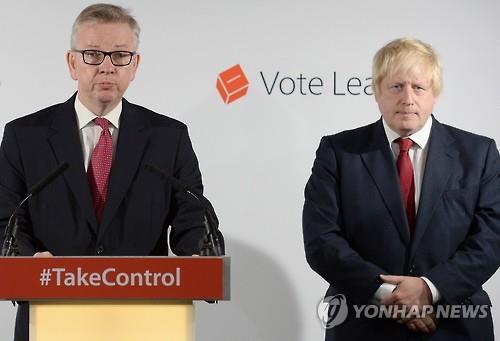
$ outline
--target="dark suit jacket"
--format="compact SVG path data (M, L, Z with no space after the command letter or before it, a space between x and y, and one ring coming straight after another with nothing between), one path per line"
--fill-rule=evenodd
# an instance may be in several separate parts
M48 250L55 255L168 255L167 230L172 227L169 238L172 250L179 255L190 255L199 251L199 241L204 232L202 209L182 193L174 192L171 185L156 174L144 168L147 163L153 164L176 177L195 191L202 192L202 182L197 160L191 145L186 126L175 120L123 100L118 139L110 176L107 200L101 224L97 224L84 165L74 106L75 95L67 101L15 120L6 125L0 152L0 225L3 229L15 206L27 194L27 190L48 174L58 165L66 161L69 165L68 169L34 197L30 201L24 216L24 223L18 233L18 243L22 255L32 255L36 252Z
M440 123L434 117L417 216L415 235L411 238L402 202L396 164L388 143L381 120L367 126L323 138L318 149L311 176L306 186L303 216L303 230L306 254L309 265L331 285L327 295L344 294L350 304L368 304L381 283L379 274L425 276L433 282L442 295L442 304L491 304L481 285L498 269L500 257L500 164L499 153L493 140L466 132ZM350 313L346 322L327 331L327 340L401 340L416 336L405 327L387 319L354 319ZM442 319L432 340L489 340L493 338L491 318L481 319Z

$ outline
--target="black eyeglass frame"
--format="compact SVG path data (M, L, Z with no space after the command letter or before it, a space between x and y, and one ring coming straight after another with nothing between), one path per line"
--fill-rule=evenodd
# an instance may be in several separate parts
M118 50L120 51L112 51L108 52L99 50L91 49L80 50L78 49L73 49L70 51L74 52L81 53L82 57L83 60L85 64L97 66L102 64L107 56L109 56L111 63L115 66L129 66L132 61L134 55L137 55L137 52ZM94 52L103 54L103 57L100 63L89 63L89 62L85 60L85 53L87 53L88 52ZM130 58L128 63L124 64L116 64L113 60L112 55L118 53L125 53L129 54Z

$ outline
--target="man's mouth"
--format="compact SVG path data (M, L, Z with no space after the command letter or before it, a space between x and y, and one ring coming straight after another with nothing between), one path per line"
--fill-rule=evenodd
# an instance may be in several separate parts
M102 88L110 88L114 86L114 83L110 82L101 82L97 83L98 86Z

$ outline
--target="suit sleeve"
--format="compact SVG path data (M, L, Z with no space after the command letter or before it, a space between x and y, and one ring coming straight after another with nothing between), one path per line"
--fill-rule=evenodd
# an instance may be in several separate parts
M317 151L311 175L305 189L305 201L303 211L303 232L306 258L311 268L315 271L340 292L345 293L351 301L363 303L369 302L382 282L379 278L379 274L387 273L374 264L362 258L350 245L346 238L341 210L342 205L349 205L349 202L340 202L341 180L337 163L337 158L334 147L329 142L328 138L324 136Z
M27 187L25 181L21 155L19 149L14 130L10 125L6 125L0 149L0 232L3 239L8 221L15 208L27 194ZM19 220L20 226L17 232L16 239L20 255L29 256L33 255L36 249L34 245L34 240L32 236L32 229L29 217L24 210L19 210Z
M202 239L205 233L204 220L204 213L199 203L195 201L189 196L184 193L180 193L176 191L173 198L171 208L171 223L172 229L170 235L170 246L174 253L178 255L186 255L199 254ZM203 193L202 179L197 159L188 134L187 128L185 126L180 135L178 151L175 164L174 176L187 186L191 190L196 193ZM222 243L222 235L219 235L220 239Z
M493 275L500 265L500 157L494 141L490 140L484 160L483 170L479 185L479 192L474 215L467 238L463 242L450 259L437 265L424 274L437 287L445 302L454 303L470 296L479 290L484 283Z

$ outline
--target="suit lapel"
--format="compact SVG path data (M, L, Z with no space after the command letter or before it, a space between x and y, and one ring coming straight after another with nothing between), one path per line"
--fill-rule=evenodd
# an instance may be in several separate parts
M149 140L150 131L151 131L149 122L142 116L140 112L136 111L132 105L124 99L123 102L122 112L120 116L120 123L118 140L114 159L111 171L108 189L108 194L99 231L99 239L102 237L112 220L122 200L127 192L141 162L141 158Z
M374 128L367 144L367 150L361 153L361 157L367 169L376 185L381 196L387 208L391 215L395 225L400 235L401 240L407 245L409 245L410 239L409 229L401 197L401 193L395 161L389 146L386 135L383 128L381 119L374 124Z
M69 167L63 174L67 184L76 199L93 231L96 233L98 228L93 207L88 181L85 171L81 144L78 132L76 117L76 113L74 108L75 94L67 101L59 106L53 114L52 119L51 127L48 138L50 144L59 163L67 162Z
M455 161L457 157L457 152L452 145L454 140L437 120L433 119L433 124L430 137L426 162L417 216L415 232L410 253L412 258L426 230L429 226L429 222L438 203L441 199L444 190L447 184L451 171L455 166Z

